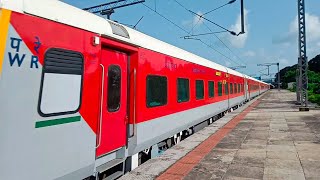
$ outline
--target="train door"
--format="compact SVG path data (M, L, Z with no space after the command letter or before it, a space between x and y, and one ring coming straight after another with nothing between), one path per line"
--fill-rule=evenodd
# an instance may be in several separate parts
M260 82L258 85L259 87L259 96L262 92L262 90Z
M248 83L248 79L245 79L245 82L244 87L246 100L249 100L249 92Z
M126 136L127 138L126 128L128 119L127 116L127 65L128 57L125 53L109 49L104 49L103 47L101 54L101 64L100 64L102 71L101 91L100 114L100 119L98 128L96 156L99 157L104 155L110 152L118 149L126 145Z

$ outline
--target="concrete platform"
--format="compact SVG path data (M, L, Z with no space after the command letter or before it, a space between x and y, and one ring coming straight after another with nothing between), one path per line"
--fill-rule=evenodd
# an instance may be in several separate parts
M276 90L272 90L235 111L229 114L168 150L162 155L143 164L133 171L125 175L120 179L184 179L188 180L209 179L320 179L320 110L311 110L308 112L299 112L299 109L294 105L295 99L295 93L283 90L279 92Z

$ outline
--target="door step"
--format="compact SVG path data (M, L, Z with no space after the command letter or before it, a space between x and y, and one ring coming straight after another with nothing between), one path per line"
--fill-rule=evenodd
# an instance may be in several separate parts
M124 166L125 162L121 159L116 159L112 161L113 164L117 164L112 167L113 168L107 168L110 166L106 164L110 163L109 162L104 165L99 166L97 169L100 175L99 174L99 179L102 180L113 180L118 178L124 174Z
M96 172L101 175L99 175L99 179L113 180L123 175L124 173L124 169L126 157L125 147L122 147L101 157L96 160Z
M122 176L123 174L123 172L116 172L111 175L102 179L103 180L114 180Z
M96 170L97 172L102 173L107 170L110 169L112 169L110 168L118 165L119 165L119 164L124 162L126 160L124 159L115 159L113 160L112 160L108 162L97 167Z

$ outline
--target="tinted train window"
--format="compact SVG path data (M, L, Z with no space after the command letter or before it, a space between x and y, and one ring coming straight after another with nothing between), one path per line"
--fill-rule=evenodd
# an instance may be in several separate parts
M240 94L241 91L241 87L239 83L238 85L238 91Z
M146 88L147 94L147 98L146 96L147 103L147 107L152 107L161 106L167 104L167 78L162 76L153 76L149 75L151 76L147 76L147 80L146 85L147 83L147 90Z
M234 84L234 93L238 93L237 88L237 84Z
M76 113L80 108L81 100L82 84L84 64L84 60L82 54L78 52L66 50L62 49L52 48L45 53L40 92L39 98L38 111L40 115L46 117L59 115Z
M203 80L196 80L196 99L204 99L204 84Z
M214 82L213 81L209 81L208 84L208 94L210 98L213 97L214 97Z
M120 103L121 85L121 70L119 66L115 65L111 65L108 69L108 88L107 103L108 111L110 112L114 112L120 109Z
M230 83L230 94L233 94L233 85L234 84Z
M178 98L178 102L184 102L189 101L189 81L188 79L178 78L177 81L177 90Z
M222 96L222 82L218 82L218 96Z
M227 82L225 85L225 94L228 95L229 93L229 84Z

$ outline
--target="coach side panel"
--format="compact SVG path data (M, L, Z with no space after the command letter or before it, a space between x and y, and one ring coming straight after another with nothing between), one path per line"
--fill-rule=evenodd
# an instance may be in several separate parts
M228 93L226 93L226 89L228 77L226 73L221 71L205 67L179 59L175 58L159 53L141 48L139 51L139 61L137 65L137 72L136 117L136 129L137 135L135 141L130 141L129 148L129 153L136 153L157 143L173 135L228 109ZM185 91L184 86L188 87L188 96ZM241 92L236 94L241 96Z
M98 110L98 100L99 84L97 84L97 73L99 48L91 45L93 34L58 23L32 16L1 9L0 16L1 21L0 70L0 171L1 179L19 180L24 179L34 179L38 180L59 178L64 179L80 179L90 176L94 171L96 136L96 125Z

